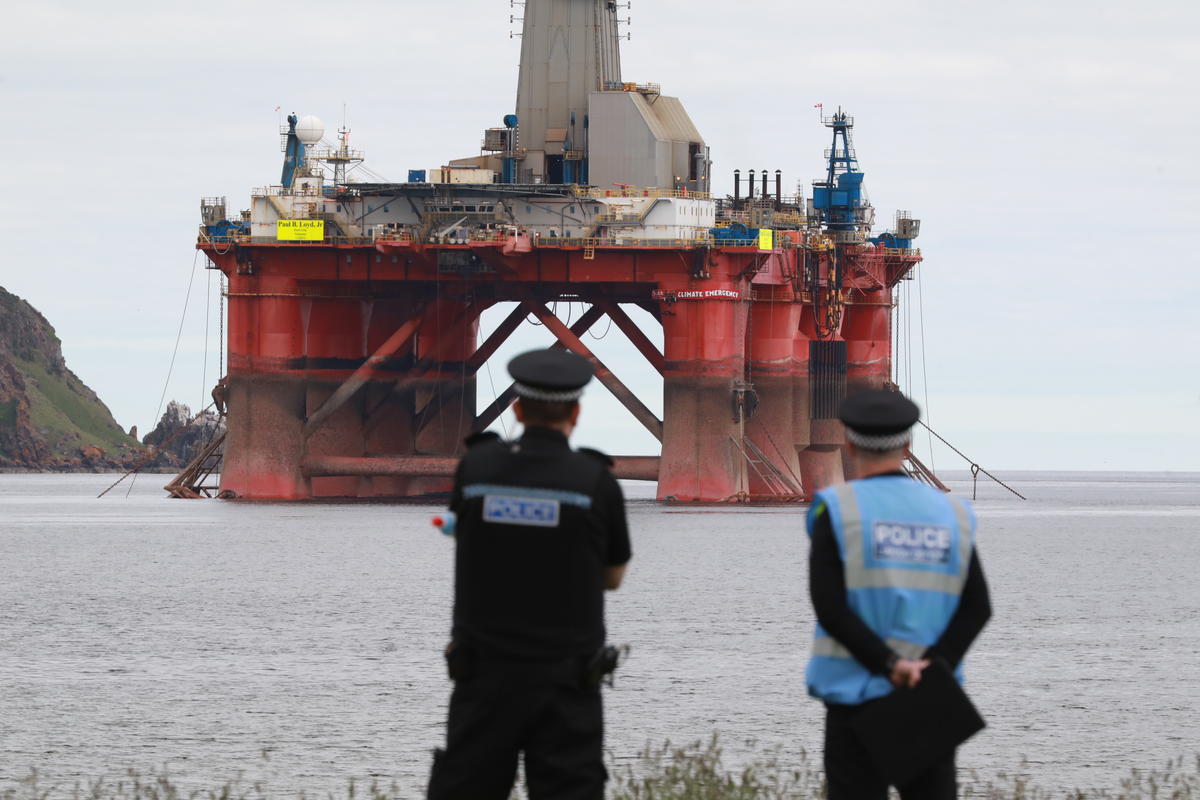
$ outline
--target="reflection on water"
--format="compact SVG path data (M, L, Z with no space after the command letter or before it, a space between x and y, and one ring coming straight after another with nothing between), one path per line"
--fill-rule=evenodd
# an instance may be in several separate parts
M168 766L175 776L211 784L245 771L267 779L274 790L338 791L349 776L395 779L406 796L420 795L431 748L440 742L448 687L439 653L448 629L452 542L429 527L433 507L373 505L269 505L165 500L153 479L140 481L132 495L93 499L110 476L0 476L0 788L36 767L48 782L68 783L125 769ZM980 549L993 590L996 617L977 645L968 667L969 686L990 727L963 750L959 763L986 773L1014 769L1025 755L1034 780L1045 786L1114 785L1130 766L1153 766L1197 748L1200 724L1194 710L1200 695L1200 590L1192 572L1200 552L1200 476L1035 473L1005 477L1031 498L1023 503L992 484L980 483ZM803 694L802 671L812 621L807 602L803 508L663 507L649 501L646 486L630 485L635 556L625 586L608 601L611 639L632 645L632 656L607 697L609 746L618 760L631 759L646 741L691 741L719 729L734 763L752 751L744 741L819 752L821 707ZM960 476L953 488L970 494L969 476Z

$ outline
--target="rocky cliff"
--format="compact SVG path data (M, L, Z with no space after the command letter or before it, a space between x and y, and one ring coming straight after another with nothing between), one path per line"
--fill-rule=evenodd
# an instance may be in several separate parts
M172 400L168 404L155 429L143 439L144 444L159 449L160 453L147 467L159 470L174 470L184 467L201 454L213 439L225 431L224 420L213 410L205 410L196 417L187 405Z
M143 457L143 447L117 424L106 405L65 365L60 342L49 322L27 302L0 287L0 469L61 470L112 470L132 466Z

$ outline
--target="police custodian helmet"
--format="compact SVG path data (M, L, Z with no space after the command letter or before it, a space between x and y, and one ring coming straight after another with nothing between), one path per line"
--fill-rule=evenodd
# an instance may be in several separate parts
M897 449L911 442L911 427L918 421L920 414L918 406L898 391L880 390L867 390L852 395L843 402L839 411L839 417L845 426L847 440L860 449L881 452Z
M508 365L508 370L514 381L514 390L519 397L548 402L573 402L579 400L585 386L594 375L594 368L588 359L569 351L553 348L526 352L513 358Z

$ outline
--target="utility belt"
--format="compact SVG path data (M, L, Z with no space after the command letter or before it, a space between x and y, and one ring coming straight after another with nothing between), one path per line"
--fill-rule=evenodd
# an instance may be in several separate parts
M614 673L628 653L628 646L604 645L589 656L577 656L556 660L526 660L498 657L480 651L470 645L454 641L446 648L445 656L449 678L457 683L463 683L481 676L509 677L556 682L593 690L604 684L612 687Z

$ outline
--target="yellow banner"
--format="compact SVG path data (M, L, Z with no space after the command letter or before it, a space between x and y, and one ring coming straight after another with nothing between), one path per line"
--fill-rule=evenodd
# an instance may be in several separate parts
M760 229L759 234L759 250L774 250L774 231L771 229Z
M277 220L277 241L323 241L325 237L324 230L324 220Z

